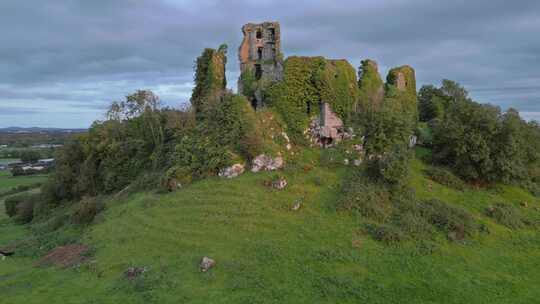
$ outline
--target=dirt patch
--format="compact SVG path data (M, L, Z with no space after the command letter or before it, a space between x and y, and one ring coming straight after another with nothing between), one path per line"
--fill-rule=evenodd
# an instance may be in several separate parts
M89 252L90 248L88 246L79 244L72 244L74 245L61 246L56 248L51 251L37 262L35 266L50 266L52 265L67 268L84 262L88 258L83 254Z

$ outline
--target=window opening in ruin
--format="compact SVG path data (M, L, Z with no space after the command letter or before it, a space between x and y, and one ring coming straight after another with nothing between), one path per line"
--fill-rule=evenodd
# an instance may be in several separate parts
M258 80L260 80L262 76L262 66L260 64L256 64L255 67L255 78Z
M258 60L262 60L263 56L263 48L261 47L260 46L257 50L257 52Z
M270 30L270 40L275 40L275 29L273 28L268 29Z
M258 39L262 39L262 31L261 30L257 30L256 34L256 38Z
M252 100L251 98L251 104L254 109L257 109L257 101L254 97Z

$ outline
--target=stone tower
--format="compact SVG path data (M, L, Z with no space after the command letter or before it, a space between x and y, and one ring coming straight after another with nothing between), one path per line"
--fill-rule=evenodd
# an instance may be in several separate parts
M283 56L281 52L280 26L278 22L265 22L260 24L256 24L250 23L243 26L242 30L244 37L241 45L239 49L239 55L241 75L238 84L238 92L246 96L255 108L261 108L264 104L262 91L266 87L274 82L281 80L283 76Z

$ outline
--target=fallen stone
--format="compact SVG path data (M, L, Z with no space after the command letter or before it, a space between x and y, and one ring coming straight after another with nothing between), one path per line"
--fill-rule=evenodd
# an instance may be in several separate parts
M212 259L208 257L203 257L200 263L199 267L201 272L207 272L207 271L215 266L216 262Z
M297 211L301 208L302 204L302 202L303 201L299 200L295 202L291 209L293 211Z
M354 163L354 166L360 166L362 164L362 160L360 159L355 159L353 163Z
M280 190L284 189L287 185L288 184L286 180L286 179L281 177L276 180L272 182L272 187L275 189Z
M273 158L264 154L262 154L258 156L253 160L251 171L253 172L266 171L271 171L279 169L283 167L284 163L284 159L280 156Z
M230 167L225 168L220 171L219 174L220 177L231 178L237 177L238 176L244 173L245 169L244 165L242 164L235 164Z
M528 202L524 201L519 204L524 208L528 208Z

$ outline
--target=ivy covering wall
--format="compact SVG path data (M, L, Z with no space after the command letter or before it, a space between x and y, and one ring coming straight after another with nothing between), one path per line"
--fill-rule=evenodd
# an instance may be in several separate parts
M195 85L191 98L191 102L197 116L199 117L206 107L210 104L216 104L226 87L225 67L227 60L227 45L224 44L220 46L218 50L207 48L203 52L196 60L196 70L194 79Z
M358 111L366 112L380 109L384 96L384 83L378 71L377 64L373 61L368 59L362 61L359 70L359 79L358 83L359 89L359 98Z
M354 106L358 97L356 70L345 60L327 60L323 57L300 57L294 56L287 59L284 66L284 77L282 81L269 88L265 93L270 103L282 116L293 138L298 139L309 124L310 117L319 113L319 106L322 101L330 104L333 111L339 116L346 121Z
M416 85L415 72L413 68L407 65L399 67L390 70L387 77L386 92L386 102L395 102L400 103L401 107L406 114L410 115L412 120L417 121L418 114L417 111L417 98Z

